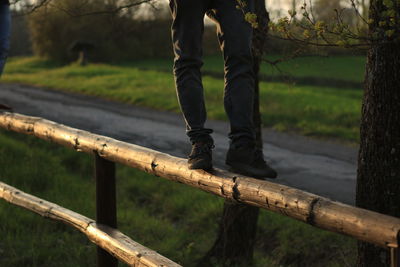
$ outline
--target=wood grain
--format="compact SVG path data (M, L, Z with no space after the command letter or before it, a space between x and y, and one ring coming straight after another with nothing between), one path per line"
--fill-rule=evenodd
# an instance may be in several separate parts
M85 153L97 154L108 160L118 162L167 179L194 187L224 198L273 211L330 231L348 235L360 240L384 247L400 247L397 237L400 232L400 219L336 202L329 199L290 187L266 181L262 181L217 169L211 172L207 172L200 170L189 170L185 159L175 157L149 149L85 131L72 128L43 119L12 113L2 112L0 116L0 127L20 133L33 135L46 140L66 146Z
M75 228L87 236L92 242L101 247L120 260L132 266L139 267L179 267L180 265L166 258L154 251L141 245L119 231L113 228L100 224L96 224L95 221L84 216L50 202L44 200L28 194L6 184L0 182L0 199L3 199L10 203L32 211L44 217L62 222Z

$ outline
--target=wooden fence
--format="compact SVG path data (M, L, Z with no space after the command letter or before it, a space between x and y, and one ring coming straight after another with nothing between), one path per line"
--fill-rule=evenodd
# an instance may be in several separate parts
M68 127L40 118L4 112L0 114L0 127L17 132L31 135L72 148L78 151L96 155L97 197L97 224L89 219L60 207L54 208L55 204L49 203L45 211L40 207L44 201L22 193L16 194L17 190L3 184L0 187L0 197L12 203L31 210L45 216L62 221L73 226L87 235L89 239L118 258L134 266L178 266L177 264L141 246L115 230L116 226L115 193L115 168L114 161L173 181L186 184L221 197L234 201L270 210L326 230L350 236L360 240L391 249L392 267L400 267L399 241L400 237L400 218L393 217L333 201L326 198L290 187L235 174L223 170L215 169L211 173L200 170L188 170L185 159L175 157L149 149L85 131ZM100 265L105 259L110 261L109 255L104 254L101 249L99 253ZM65 211L65 216L61 218L59 210ZM147 256L145 265L141 261L145 254ZM26 196L26 202L20 199L20 195ZM32 206L32 199L35 199L36 206ZM54 216L53 211L58 213ZM122 243L126 241L129 245ZM111 213L111 217L106 216Z

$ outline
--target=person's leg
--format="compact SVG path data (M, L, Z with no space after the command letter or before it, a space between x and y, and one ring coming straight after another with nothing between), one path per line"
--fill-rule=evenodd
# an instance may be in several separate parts
M7 4L0 4L0 75L2 74L6 59L8 55L9 45L10 27L11 21L9 5Z
M221 47L223 51L225 66L225 90L224 99L225 109L230 120L231 130L229 136L231 140L230 147L227 153L226 162L233 171L249 176L262 178L266 177L273 178L277 176L276 172L264 161L262 151L256 148L255 143L255 132L253 122L253 113L255 78L253 70L252 39L253 30L250 24L246 22L242 11L236 8L236 1L232 0L215 0L213 13L217 22L218 30L218 35ZM245 0L247 3L246 11L251 12L255 9L253 0Z
M213 130L204 128L206 117L203 88L200 69L203 64L202 59L202 39L204 27L204 16L209 4L210 0L170 0L170 5L173 19L172 26L172 38L175 57L174 62L174 74L178 99L186 122L187 133L192 143L199 141L212 141L210 135Z
M236 8L236 0L214 0L214 6L215 18L217 21L217 30L219 40L223 54L225 65L225 79L224 106L230 121L231 129L229 136L232 143L244 140L251 141L255 140L255 135L253 123L254 80L253 63L252 50L251 52L253 30L250 24L245 21L242 11ZM253 1L249 0L247 8L251 11L253 10Z
M212 156L213 140L211 137L212 129L203 128L206 120L206 113L201 75L200 69L202 65L202 39L204 28L204 16L210 2L210 0L170 0L170 5L173 19L172 26L172 38L175 57L174 62L174 74L178 99L186 122L186 132L192 143L192 150L188 158L188 169L203 169L207 170L212 168Z

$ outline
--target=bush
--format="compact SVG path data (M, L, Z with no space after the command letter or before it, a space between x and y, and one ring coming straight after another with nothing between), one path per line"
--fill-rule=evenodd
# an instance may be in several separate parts
M22 16L21 12L17 10L13 10L12 15L13 16L12 21L11 33L10 42L11 43L9 57L16 56L23 56L32 55L31 47L32 45L30 41L29 31L28 29L26 16Z
M33 46L33 50L36 55L64 62L69 62L77 59L78 55L70 51L71 44L77 41L89 42L95 44L95 48L89 54L89 58L94 61L108 62L112 61L127 60L148 57L171 56L172 52L170 37L170 22L165 18L158 20L146 21L138 19L134 19L132 12L116 13L113 12L91 15L86 14L99 11L114 10L115 6L106 5L103 0L86 1L82 0L54 0L51 5L40 8L29 17L29 27Z

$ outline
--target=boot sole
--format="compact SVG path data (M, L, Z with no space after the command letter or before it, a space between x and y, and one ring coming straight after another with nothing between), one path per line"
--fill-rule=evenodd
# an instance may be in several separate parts
M270 168L270 170L266 172L245 164L239 163L225 163L230 167L229 171L237 173L243 175L256 178L263 178L276 179L277 177L277 172L274 170Z
M188 169L193 170L200 169L208 171L213 169L213 168L212 164L203 163L199 163L199 164L188 165Z

